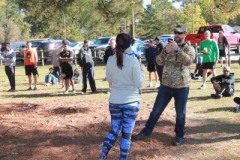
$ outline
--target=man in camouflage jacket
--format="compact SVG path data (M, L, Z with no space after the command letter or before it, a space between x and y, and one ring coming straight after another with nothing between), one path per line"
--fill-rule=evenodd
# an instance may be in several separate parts
M164 66L162 77L162 83L160 87L151 113L145 125L145 126L139 134L132 137L133 140L142 140L148 138L151 134L160 116L172 98L174 98L175 102L176 118L175 130L176 136L174 140L173 145L179 145L183 144L184 133L186 112L186 105L188 97L190 81L191 77L190 66L193 62L195 58L195 50L190 44L185 41L186 33L187 35L187 30L186 26L182 25L177 25L174 31L175 36L174 41L170 41L163 50L161 54L156 58L157 64Z

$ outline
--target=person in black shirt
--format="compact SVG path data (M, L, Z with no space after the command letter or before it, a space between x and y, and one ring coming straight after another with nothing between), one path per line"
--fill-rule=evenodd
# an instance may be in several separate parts
M156 56L160 54L163 48L163 46L158 37L155 37L155 42L157 50L157 52ZM156 62L156 68L160 83L161 84L162 83L162 79L163 65L158 65Z
M116 51L115 46L116 48L116 43L115 39L110 39L109 44L110 45L106 50L104 56L104 60L105 64L106 64L109 57L115 54L115 49Z
M69 91L70 86L72 77L73 75L73 70L72 66L73 64L72 60L73 62L73 58L74 54L73 51L69 49L68 42L67 42L63 44L63 50L64 51L60 52L59 57L60 64L62 71L62 78L64 79L65 83L65 92L63 93L67 94Z
M216 92L216 94L211 94L211 97L216 98L221 98L223 96L228 97L233 95L235 90L234 87L234 76L231 72L230 74L230 68L226 66L223 67L223 73L225 74L211 78L211 81Z
M109 45L110 45L105 52L104 59L105 64L107 64L107 61L109 57L115 54L116 50L115 46L116 48L116 40L112 38L111 40L110 38ZM107 93L109 94L111 92L111 88L112 84L110 83L109 82L109 87Z
M158 87L158 79L156 69L156 57L157 49L154 45L153 40L149 40L149 48L147 48L145 54L146 52L145 56L147 63L147 70L149 73L149 87L152 87L152 73L154 74L156 82L155 87Z

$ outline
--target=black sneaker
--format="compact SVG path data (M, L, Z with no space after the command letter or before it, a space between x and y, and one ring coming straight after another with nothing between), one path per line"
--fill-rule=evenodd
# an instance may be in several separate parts
M220 94L211 94L211 97L214 98L218 99L222 98L222 95Z
M183 138L176 137L175 141L172 143L174 146L178 146L183 144L184 140Z
M133 141L144 140L149 138L150 137L146 135L142 132L140 132L140 133L136 135L132 135L132 137L131 137Z

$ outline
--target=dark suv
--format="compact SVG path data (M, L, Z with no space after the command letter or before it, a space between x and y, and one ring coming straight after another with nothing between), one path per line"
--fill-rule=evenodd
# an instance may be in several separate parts
M57 48L58 48L62 45L62 41L54 40L50 41L42 41L37 47L38 58L41 62L42 59L44 59L44 62L51 61L52 54L56 52Z
M105 51L109 45L110 38L111 40L112 38L115 39L115 37L101 37L94 41L95 42L88 47L92 50L93 56L94 58L99 60L103 60L103 57L105 53Z

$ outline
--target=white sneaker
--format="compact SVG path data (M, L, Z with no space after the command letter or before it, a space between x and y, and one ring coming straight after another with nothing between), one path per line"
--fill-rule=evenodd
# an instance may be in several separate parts
M236 106L236 112L239 112L240 110L240 105L238 103Z
M152 87L152 83L151 83L147 86L151 88Z
M206 85L204 84L203 84L198 88L201 89L206 89Z
M159 87L159 83L157 82L156 81L155 88L158 88Z

